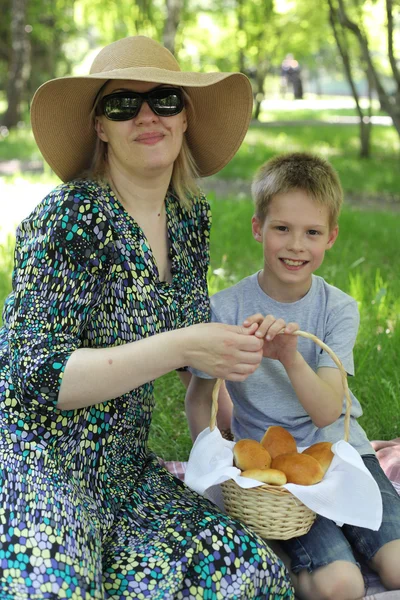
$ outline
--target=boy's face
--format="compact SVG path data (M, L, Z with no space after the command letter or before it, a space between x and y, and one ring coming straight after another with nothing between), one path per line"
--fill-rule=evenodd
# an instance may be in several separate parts
M329 226L329 215L327 207L320 205L305 192L301 190L293 190L287 193L278 195L273 198L269 206L266 218L262 225L255 215L252 220L252 228L254 239L263 244L264 254L264 267L260 284L266 293L277 300L290 302L302 298L310 289L312 273L317 270L323 262L325 251L333 246L338 234L338 225L331 230Z

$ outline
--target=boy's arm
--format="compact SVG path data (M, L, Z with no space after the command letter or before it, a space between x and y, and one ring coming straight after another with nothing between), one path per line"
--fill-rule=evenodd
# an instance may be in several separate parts
M297 350L294 361L283 365L291 382L298 399L317 427L321 428L331 424L338 419L341 414L344 391L340 372L337 368L323 367L319 368L315 373Z
M186 413L192 440L194 441L202 430L208 427L210 423L212 399L212 394L216 379L203 379L193 374L186 394L185 403ZM217 424L220 429L230 429L232 413L232 402L223 382L220 388L218 403Z
M257 322L259 327L255 334L258 337L264 337L264 356L271 359L279 360L285 369L298 399L317 427L321 428L331 424L338 419L342 411L342 406L344 391L340 373L337 369L328 367L321 367L316 372L310 367L297 349L297 337L290 334L299 329L299 325L295 323L287 323L282 319L276 319L272 314L263 317L260 313L247 318L243 325L248 326Z

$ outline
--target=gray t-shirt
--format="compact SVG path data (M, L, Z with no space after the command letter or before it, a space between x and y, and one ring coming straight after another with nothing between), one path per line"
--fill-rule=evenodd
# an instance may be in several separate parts
M323 278L313 275L311 289L300 301L289 303L278 302L268 296L259 285L257 273L242 280L237 284L214 295L211 299L212 321L240 325L250 315L260 312L264 315L271 314L288 322L297 322L302 330L314 334L332 349L342 362L349 375L354 375L353 348L359 327L359 314L356 301L339 289L326 283ZM249 438L260 440L270 425L281 425L291 432L300 448L322 441L336 442L344 437L345 398L342 415L335 423L323 428L316 427L299 401L283 366L278 360L263 358L260 367L243 382L225 381L234 405L232 428L235 439ZM375 453L365 433L356 419L362 415L362 408L357 399L350 393L352 401L349 442L362 454ZM321 367L337 367L329 355L311 340L298 336L298 350L314 371ZM204 373L192 371L201 377L208 377Z

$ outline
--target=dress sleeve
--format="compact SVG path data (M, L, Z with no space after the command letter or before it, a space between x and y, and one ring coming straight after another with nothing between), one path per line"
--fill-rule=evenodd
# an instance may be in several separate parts
M327 320L324 341L335 353L341 361L346 371L350 376L354 375L354 364L353 351L360 323L359 313L357 304L354 299L349 298L336 306L334 311L331 312ZM325 351L321 350L318 363L318 368L323 367L336 367L335 363Z
M103 293L104 285L112 264L114 247L110 225L104 213L100 210L94 194L82 185L64 184L55 189L18 228L13 279L14 301L8 324L11 376L17 399L31 409L37 411L55 408L65 366L72 352L82 345L82 334L93 310Z
M210 244L211 212L209 204L204 195L194 199L190 215L182 217L187 224L185 244L180 247L183 253L188 252L190 256L178 290L179 306L179 327L187 327L199 323L210 322L211 317L207 278L210 259ZM176 370L186 372L187 366Z

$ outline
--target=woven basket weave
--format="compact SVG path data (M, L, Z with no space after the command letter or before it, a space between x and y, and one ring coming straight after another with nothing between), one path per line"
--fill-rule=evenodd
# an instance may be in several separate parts
M255 488L247 489L239 487L234 480L227 480L221 484L226 513L249 526L256 533L266 539L285 540L308 533L317 515L290 492L283 487L264 484ZM347 374L341 362L334 352L323 342L313 334L298 330L292 334L312 340L330 355L340 371L346 400L346 408L344 424L344 440L348 442L349 434L351 401L347 381ZM211 432L216 426L216 417L218 409L218 394L222 380L218 379L214 387L210 424Z

